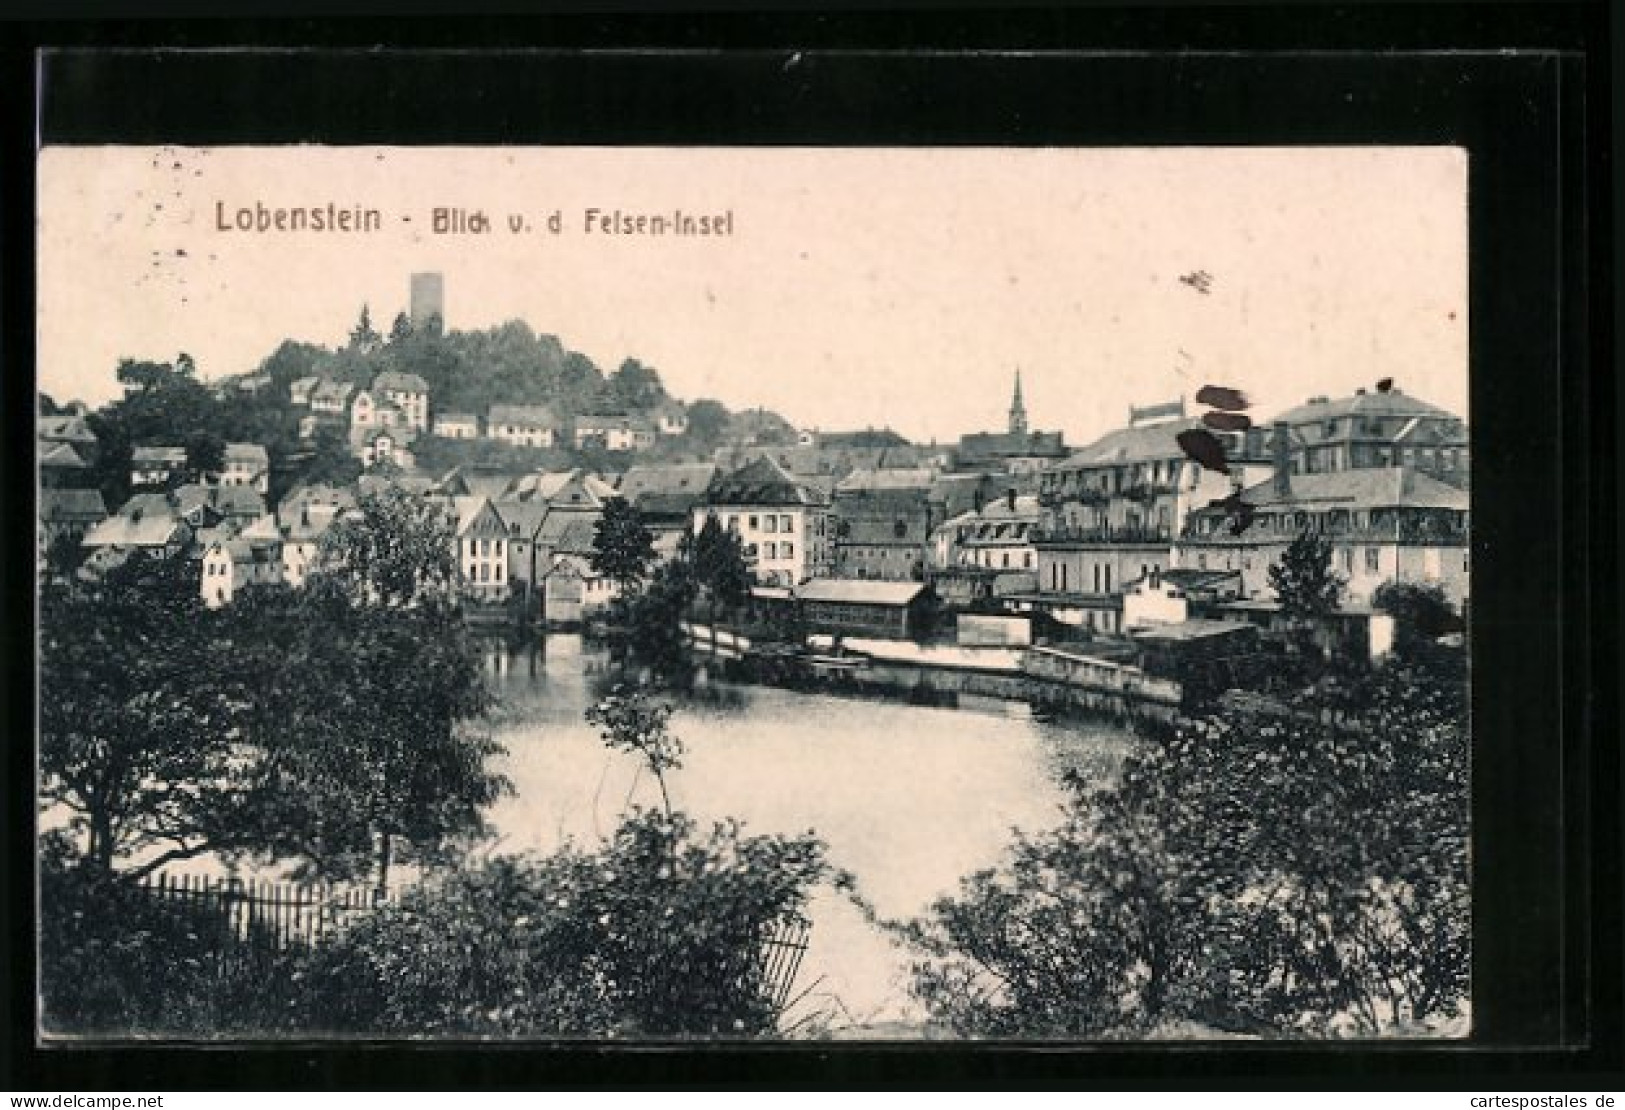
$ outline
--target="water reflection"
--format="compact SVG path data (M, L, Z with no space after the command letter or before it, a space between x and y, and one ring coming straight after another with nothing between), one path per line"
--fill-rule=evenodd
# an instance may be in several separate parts
M1117 726L1038 721L1023 705L992 699L964 699L956 710L714 682L677 702L671 726L687 748L684 765L670 780L674 804L703 820L739 817L751 832L796 833L812 829L829 844L832 862L855 873L862 891L886 917L911 917L954 888L962 876L998 862L1014 827L1034 832L1054 824L1064 800L1060 778L1070 770L1096 782L1111 776L1133 738ZM517 789L492 815L505 851L551 851L567 838L589 841L608 833L631 805L657 805L657 790L632 756L607 750L582 717L587 706L619 677L603 654L575 637L554 635L527 645L490 644L486 672L499 701L495 732L508 751L504 768ZM803 966L802 986L822 977L817 996L836 999L858 1021L906 1021L915 1016L906 995L907 957L841 898L826 892L815 901L812 947Z

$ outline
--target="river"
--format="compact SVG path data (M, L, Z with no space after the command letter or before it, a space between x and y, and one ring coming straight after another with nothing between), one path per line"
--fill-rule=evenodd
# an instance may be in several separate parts
M1096 780L1110 776L1134 739L1117 724L1039 721L1021 704L988 700L949 709L760 687L719 685L676 706L671 729L687 746L682 768L667 775L674 806L703 821L737 817L750 833L815 833L828 844L831 863L855 873L861 893L887 918L913 917L956 888L962 876L998 863L1016 827L1032 833L1056 824L1064 798L1061 776L1070 770ZM501 851L551 851L567 838L589 845L612 830L629 804L658 805L658 789L634 756L606 749L582 715L610 673L605 657L574 635L552 635L531 647L487 646L484 665L499 704L494 734L508 751L501 764L516 790L491 812ZM811 991L786 1016L868 1034L917 1032L921 1016L907 991L909 956L840 894L821 889L809 907L814 927L795 989Z

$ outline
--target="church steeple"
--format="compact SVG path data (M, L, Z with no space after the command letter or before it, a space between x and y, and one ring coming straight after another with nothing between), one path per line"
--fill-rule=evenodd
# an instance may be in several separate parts
M1020 372L1018 368L1015 374L1015 380L1013 397L1009 413L1009 433L1015 435L1025 435L1028 430L1027 415L1023 400Z

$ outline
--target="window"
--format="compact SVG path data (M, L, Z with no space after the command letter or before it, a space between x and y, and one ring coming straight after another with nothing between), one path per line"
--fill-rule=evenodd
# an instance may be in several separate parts
M759 529L759 518L755 515L750 515L748 519L748 527L753 530Z
M727 518L727 529L730 531L738 531L739 517L735 514L730 514Z
M1365 568L1367 573L1376 574L1380 569L1380 548L1376 547L1367 547L1365 553Z
M777 543L770 541L763 544L763 550L764 558L772 560L777 558Z
M780 517L780 530L788 534L794 530L794 517L790 514L782 514Z
M489 556L490 552L490 542L487 538L480 541L480 556Z
M495 565L495 572L494 576L496 581L501 582L503 575L503 565L499 563Z
M485 582L489 581L490 565L481 563L480 566L480 572L479 579L481 582Z
M781 553L784 558L789 559L794 557L794 553L793 544L789 542L784 542L781 546Z

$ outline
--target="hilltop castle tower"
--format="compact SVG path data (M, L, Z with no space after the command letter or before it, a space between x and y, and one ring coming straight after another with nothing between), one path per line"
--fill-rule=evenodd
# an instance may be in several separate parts
M410 280L410 320L414 327L424 327L432 318L439 318L444 324L444 285L442 273L437 272L412 273Z
M1016 371L1012 403L1009 412L1008 430L1011 435L1025 435L1028 431L1028 424L1027 415L1023 400L1020 370Z

